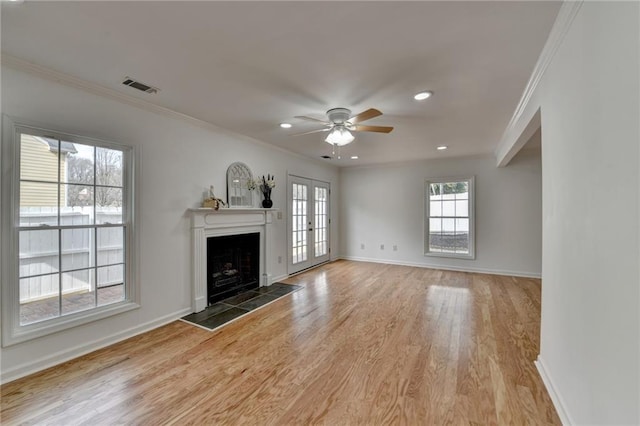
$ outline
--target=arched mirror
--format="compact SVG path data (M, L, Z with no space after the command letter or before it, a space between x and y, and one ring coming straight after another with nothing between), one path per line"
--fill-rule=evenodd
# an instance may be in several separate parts
M235 162L228 167L227 174L227 194L228 204L230 208L249 208L253 207L252 197L252 193L249 188L249 184L253 179L252 172L246 164L239 162Z

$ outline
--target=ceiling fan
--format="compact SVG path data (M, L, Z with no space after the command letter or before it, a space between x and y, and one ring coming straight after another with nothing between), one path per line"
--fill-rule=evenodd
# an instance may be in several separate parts
M324 140L334 146L343 146L352 142L355 139L351 132L367 131L369 132L390 133L394 127L362 125L360 123L383 114L378 109L371 108L357 115L351 116L351 111L346 108L333 108L326 112L329 121L325 121L306 116L296 116L295 118L324 124L325 128L291 135L296 136L320 132L330 132Z

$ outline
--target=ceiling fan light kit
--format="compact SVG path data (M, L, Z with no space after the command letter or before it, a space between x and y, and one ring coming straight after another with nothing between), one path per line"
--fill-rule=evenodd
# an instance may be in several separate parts
M333 146L343 146L352 142L355 138L351 132L367 131L367 132L390 133L394 127L382 126L369 126L357 125L361 122L382 115L379 110L372 108L354 116L351 116L351 110L344 108L334 108L327 111L327 116L330 121L323 121L312 117L302 116L296 116L296 118L317 123L325 124L325 128L296 134L291 136L298 136L312 133L323 132L330 132L324 140Z
M342 125L338 125L333 128L329 134L325 139L326 142L332 145L343 146L348 144L352 142L355 138L349 130L348 130Z

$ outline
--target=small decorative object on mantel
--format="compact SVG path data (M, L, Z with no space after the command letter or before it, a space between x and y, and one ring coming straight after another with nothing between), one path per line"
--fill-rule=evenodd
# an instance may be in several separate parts
M209 197L205 198L203 201L202 207L209 208L214 208L212 209L217 210L222 206L226 206L225 202L221 199L215 197L214 191L214 187L215 186L211 185L209 191Z
M264 175L258 181L258 185L264 197L262 204L263 208L270 208L273 206L273 202L271 199L271 192L275 185L275 176L268 174L266 179Z

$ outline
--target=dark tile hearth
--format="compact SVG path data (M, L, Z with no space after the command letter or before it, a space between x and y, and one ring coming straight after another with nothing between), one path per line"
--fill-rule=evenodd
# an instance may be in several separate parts
M301 286L281 283L275 283L270 286L247 291L208 306L204 311L190 314L182 318L184 321L198 325L212 330L284 296L301 288Z

